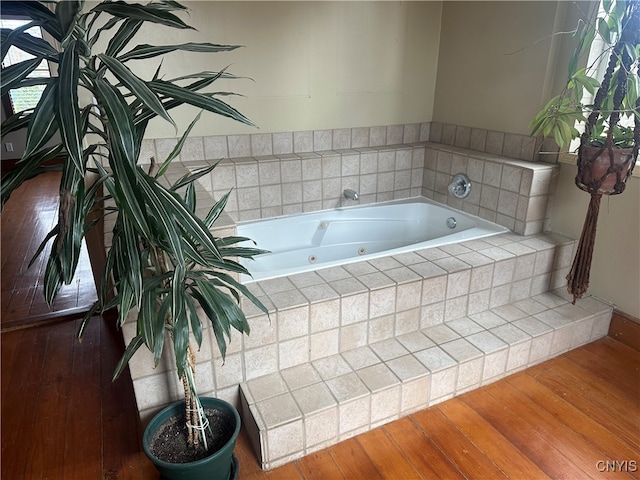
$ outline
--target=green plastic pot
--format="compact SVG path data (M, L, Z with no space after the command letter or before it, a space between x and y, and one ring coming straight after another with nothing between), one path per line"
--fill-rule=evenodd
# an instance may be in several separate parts
M233 452L241 424L240 416L235 408L227 402L218 398L200 397L204 409L217 409L226 413L235 421L234 433L225 445L212 455L197 461L181 464L166 462L152 455L150 451L150 442L154 435L168 419L181 413L184 409L184 401L177 402L167 407L155 415L144 431L143 440L143 448L146 455L154 464L163 479L168 480L228 480L237 478L239 470L237 460Z

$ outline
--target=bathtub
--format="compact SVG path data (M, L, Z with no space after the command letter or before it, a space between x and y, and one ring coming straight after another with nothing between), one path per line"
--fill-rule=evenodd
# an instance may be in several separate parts
M237 223L237 234L254 240L259 248L272 252L257 256L253 261L242 259L242 263L253 276L240 279L245 283L279 277L339 265L481 238L509 231L501 226L421 197L306 213L290 216L242 222Z

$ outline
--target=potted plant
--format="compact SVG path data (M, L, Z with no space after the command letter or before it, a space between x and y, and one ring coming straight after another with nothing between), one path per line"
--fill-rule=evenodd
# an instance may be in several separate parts
M640 2L628 0L612 0L603 2L602 9L593 22L582 23L574 32L577 39L577 46L570 60L568 68L568 80L562 92L551 99L543 109L535 115L531 122L534 135L552 136L561 149L575 139L580 138L577 160L578 169L575 180L577 186L592 195L574 262L568 277L568 289L575 301L587 291L601 195L615 195L623 192L636 162L640 145L640 82L638 74L638 66L640 55ZM596 62L603 62L606 67L600 83L591 72L594 68L579 68L584 58L591 50L596 38L600 39L604 46Z
M195 345L202 343L203 321L211 323L223 359L232 328L247 334L250 328L238 303L242 294L266 313L266 309L236 277L249 272L236 261L237 257L251 258L262 251L237 245L246 239L235 237L215 238L210 230L224 208L228 197L221 198L202 219L196 215L194 181L213 170L215 165L191 173L167 186L162 177L178 153L199 116L189 125L169 157L144 169L140 164L141 145L149 121L156 116L173 123L169 110L185 104L253 126L251 121L220 98L228 93L203 91L219 79L237 78L225 71L192 73L173 79L163 79L160 61L165 54L182 51L210 53L230 51L238 47L208 43L188 43L156 46L132 43L143 24L180 29L191 28L177 15L187 9L173 0L158 0L144 5L110 0L85 9L83 0L58 2L50 10L45 2L1 2L2 16L16 14L33 20L23 28L2 31L3 60L10 45L32 54L33 58L2 69L2 95L14 88L37 84L46 86L36 108L16 113L2 124L2 135L26 128L26 148L18 167L2 179L2 205L22 182L50 169L61 170L59 222L43 241L36 255L41 254L49 241L53 244L44 275L46 300L51 304L61 284L72 282L83 238L106 215L115 217L112 241L98 287L98 300L82 323L79 338L93 315L117 308L117 322L121 327L130 315L136 316L137 334L127 346L113 376L117 378L133 355L143 345L151 351L156 365L165 352L166 342L172 342L176 370L184 385L186 423L189 448L199 456L210 454L212 442L206 410L218 410L222 416L231 420L229 457L239 428L238 412L225 402L204 400L198 397L195 378ZM57 65L58 76L48 79L28 77L31 70L44 59ZM141 60L153 62L151 78L144 79L130 69L131 64ZM31 26L40 26L53 41L37 38L25 32ZM230 459L226 465L215 464L222 478L229 478ZM199 478L196 473L178 473L177 478ZM63 159L58 166L46 163L53 158ZM79 100L82 94L90 99L82 106ZM93 183L84 185L88 177L93 177Z

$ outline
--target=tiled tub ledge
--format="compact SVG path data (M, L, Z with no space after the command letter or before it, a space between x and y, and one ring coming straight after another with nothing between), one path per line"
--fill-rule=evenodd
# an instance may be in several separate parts
M271 324L262 316L248 312L252 329L257 328L257 338L247 337L242 350L235 353L244 357L240 397L242 416L263 469L270 469L538 363L606 335L613 307L590 297L572 305L560 288L569 266L575 242L555 235L520 236L509 233L488 238L250 284L252 290L271 308Z

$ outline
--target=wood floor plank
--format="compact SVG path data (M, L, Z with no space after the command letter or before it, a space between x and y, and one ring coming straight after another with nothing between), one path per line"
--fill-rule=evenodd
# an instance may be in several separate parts
M537 430L530 425L523 417L512 411L506 403L498 401L484 389L479 389L462 395L460 399L479 414L543 471L549 477L555 479L571 479L582 480L589 477L584 471L570 461L555 448L554 444L538 434Z
M1 478L14 479L24 479L27 464L30 460L28 445L34 441L34 420L37 402L39 401L38 392L42 380L47 343L48 333L46 329L33 329L22 333L16 332L2 333L2 349L11 337L19 336L19 355L13 367L9 370L7 365L2 364L2 374L3 380L8 379L7 388L2 390L1 415L2 419L1 426L2 435L1 450Z
M637 402L635 405L626 398L621 399L619 394L608 384L604 385L588 375L570 360L558 358L548 362L553 366L542 373L534 375L535 379L595 420L611 429L615 433L640 451L640 434L637 424L637 415L630 417L629 412L638 412Z
M345 479L352 480L380 480L384 478L360 443L355 438L351 438L344 441L337 445L333 446L328 449L334 461L342 473Z
M246 428L242 425L236 443L236 447L234 451L240 466L240 478L243 479L251 478L262 471L258 462L256 453L254 453Z
M614 310L610 325L609 334L611 339L630 347L633 351L640 351L640 324L637 319L616 310Z
M507 439L496 430L477 413L461 400L455 398L441 404L436 407L443 412L452 423L504 472L506 476L516 479L543 479L549 477L524 455Z
M542 408L548 411L558 421L567 425L574 431L585 439L601 452L604 460L627 459L637 458L637 452L621 439L610 431L603 425L594 420L553 392L538 382L524 371L506 378L508 382ZM632 477L639 478L638 472L631 472Z
M518 407L517 414L523 417L536 432L550 443L569 460L580 467L585 473L585 477L595 478L601 475L596 468L597 462L604 460L601 452L595 448L581 436L564 424L556 421L552 415L535 403L531 399L514 388L508 382L500 385L493 384L487 387L487 392L495 397L497 401L501 401ZM610 478L628 479L627 473L619 472L610 472Z
M0 365L2 365L2 369L7 372L13 372L17 370L19 366L20 349L19 349L22 338L22 332L17 332L2 338L2 347L0 350ZM2 374L0 377L0 381L2 396L3 399L11 385L10 380L12 375L8 374Z
M81 344L77 339L74 343L73 356L73 363L71 374L73 381L71 385L69 403L69 418L66 439L64 470L64 477L69 479L92 478L100 478L102 471L102 433L94 427L96 422L101 422L102 412L101 379L100 362L95 360L100 356L100 325L95 322L89 324ZM75 334L79 326L79 321L61 325L60 328L72 328Z
M110 441L104 443L103 449L102 464L103 478L117 478L121 480L133 480L139 477L141 471L153 472L151 462L141 455L139 424L139 420L135 406L135 399L128 369L122 373L122 377L115 381L111 381L114 369L124 349L122 337L113 326L114 318L101 319L97 317L101 330L101 387L103 402L102 427L103 433ZM126 409L121 405L126 404Z
M333 460L330 454L326 449L306 456L298 462L298 468L305 480L343 480L344 478L341 472Z
M406 417L386 425L383 428L404 453L410 462L427 478L440 478L452 480L465 478L462 474L434 444L428 437L422 429L418 427L411 417Z
M356 438L376 468L381 474L383 478L392 479L396 478L421 480L425 478L407 459L401 450L389 437L382 428L377 428L365 434Z
M64 464L65 442L53 440L60 437L65 438L68 419L68 406L70 395L70 387L72 379L69 373L72 369L73 345L75 338L74 331L66 326L62 328L53 329L49 331L48 339L43 370L43 378L38 390L34 421L34 441L28 445L28 455L29 459L25 475L27 479L39 479L40 472L47 471L50 478L63 478Z
M240 462L239 480L254 480L259 479L278 480L282 479L291 480L305 480L298 468L298 462L291 462L274 469L267 471L260 470L252 472L246 472L244 468L244 464Z
M640 393L640 353L630 348L621 349L621 343L615 351L605 342L595 342L584 349L577 349L567 353L565 357L575 363L590 373L598 376L599 381L608 383L624 392L630 394L632 399L637 398ZM622 354L621 350L627 351Z
M457 426L448 419L439 408L431 408L411 415L414 419L438 447L441 451L445 452L448 458L463 475L468 478L506 478L503 472L457 428Z

